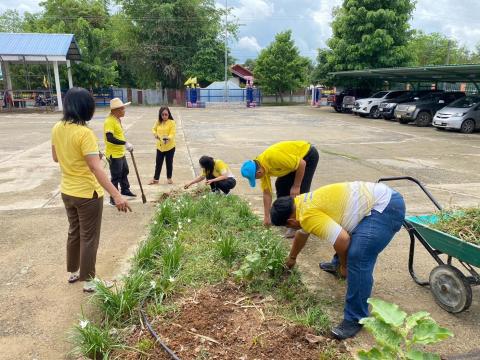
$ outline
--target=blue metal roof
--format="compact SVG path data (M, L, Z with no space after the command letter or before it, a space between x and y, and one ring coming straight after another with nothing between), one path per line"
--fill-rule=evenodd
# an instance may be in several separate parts
M59 34L37 33L0 33L0 56L37 56L41 57L56 56L62 56L69 60L81 60L81 54L73 34Z

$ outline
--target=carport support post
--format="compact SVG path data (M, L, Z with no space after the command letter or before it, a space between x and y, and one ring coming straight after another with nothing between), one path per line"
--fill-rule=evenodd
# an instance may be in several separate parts
M70 60L67 60L66 63L67 67L67 71L68 79L69 88L70 90L73 86L72 74L71 69L71 64Z
M56 91L57 97L58 109L59 111L63 111L63 106L61 92L61 88L59 74L58 65L58 61L54 61L53 63L54 67L54 72Z
M3 61L2 63L3 65L4 75L6 82L6 88L7 90L12 91L12 85L10 73L9 67L9 63L7 61ZM14 95L12 94L11 94L12 96Z

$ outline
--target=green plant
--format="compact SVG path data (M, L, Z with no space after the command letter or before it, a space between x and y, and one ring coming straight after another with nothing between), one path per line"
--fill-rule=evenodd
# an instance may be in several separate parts
M72 352L76 354L85 356L92 359L108 359L110 354L114 349L123 347L113 335L114 331L107 325L100 327L83 318L74 327L71 337L76 346L74 348Z
M372 307L371 316L359 321L375 338L377 345L368 351L362 350L357 353L360 360L395 360L399 359L404 360L441 360L439 355L419 350L417 347L436 343L454 335L448 329L440 327L431 317L429 313L424 311L418 312L409 316L395 304L390 303L377 299L371 298L367 300Z
M153 348L155 344L153 340L149 338L144 338L140 340L139 340L136 346L140 351L145 352L149 351L149 350L153 349Z
M100 307L107 317L108 319L116 321L127 319L132 314L136 307L141 301L148 294L149 290L147 286L149 275L143 271L138 271L132 273L124 278L123 286L116 286L109 288L102 282L98 282L95 293L92 296L93 301Z
M231 234L227 234L227 235L219 239L216 245L219 254L221 258L229 264L233 264L232 263L235 257L238 252L238 243L235 237Z

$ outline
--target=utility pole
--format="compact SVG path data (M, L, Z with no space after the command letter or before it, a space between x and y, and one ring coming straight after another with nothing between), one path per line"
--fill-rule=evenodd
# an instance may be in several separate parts
M228 31L227 27L228 23L227 21L228 7L228 0L225 0L225 44L224 42L225 50L225 67L224 82L225 80L224 89L224 101L228 103L228 76L227 72L228 64L228 56L227 52L228 40Z

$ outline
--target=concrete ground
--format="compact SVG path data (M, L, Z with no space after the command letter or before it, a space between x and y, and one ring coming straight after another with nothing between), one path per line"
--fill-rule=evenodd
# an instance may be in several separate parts
M328 183L355 180L375 181L382 177L408 175L419 178L443 206L478 206L480 202L480 134L467 135L401 125L388 121L359 118L351 115L333 113L329 108L291 107L228 108L220 107L205 109L173 108L173 114L177 122L177 147L174 166L174 186L166 185L165 172L161 175L161 184L157 186L146 185L154 170L155 146L150 129L157 116L158 108L129 108L124 122L128 138L135 146L135 155L148 200L154 200L158 193L178 188L198 172L198 158L205 154L224 159L238 176L242 161L255 156L273 142L290 139L305 139L316 145L320 153L320 160L313 186L317 187ZM0 119L0 132L2 139L0 154L0 266L3 270L0 275L0 351L4 359L49 359L64 358L69 349L68 332L83 307L89 309L79 284L67 285L65 270L65 245L67 221L59 194L59 166L50 160L50 130L59 114L1 114ZM478 349L477 337L480 327L480 290L474 287L472 308L458 315L449 314L436 305L428 288L418 287L410 277L407 267L409 239L403 229L381 255L376 266L374 296L397 303L408 312L429 310L435 319L455 333L455 337L437 347L444 354L460 353ZM115 279L128 265L127 260L138 242L146 232L146 226L153 212L153 204L142 205L139 200L133 200L133 213L119 215L114 208L105 206L101 241L97 264L99 276ZM333 252L329 245L312 238L297 261L311 287L321 289L332 303L331 316L341 319L345 285L318 269L318 262L329 259ZM408 214L428 213L434 211L433 205L417 187L407 182L391 184L405 196ZM255 210L261 213L261 195L258 189L250 189L245 181L239 178L235 192L248 198ZM430 256L419 249L415 263L418 274L426 278L434 265ZM105 111L98 111L90 125L100 138ZM356 339L349 341L349 346L362 347L371 342L369 335L363 332ZM133 191L140 193L131 164L131 180Z

